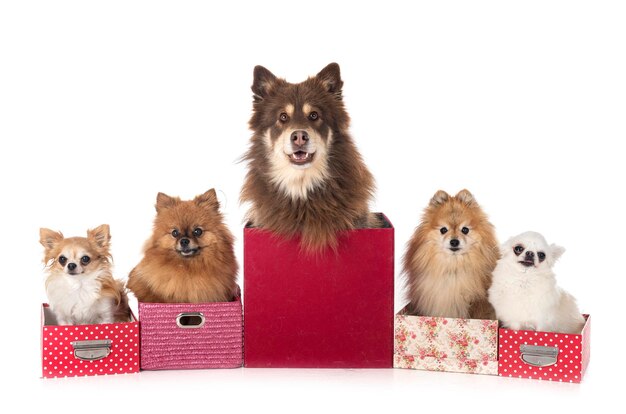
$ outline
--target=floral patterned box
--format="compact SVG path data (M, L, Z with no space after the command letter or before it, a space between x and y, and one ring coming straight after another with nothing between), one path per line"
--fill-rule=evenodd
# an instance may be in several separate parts
M498 320L482 320L417 316L407 315L405 307L395 317L394 364L394 368L403 368L436 371L455 372L494 375L498 375L498 362L497 358Z

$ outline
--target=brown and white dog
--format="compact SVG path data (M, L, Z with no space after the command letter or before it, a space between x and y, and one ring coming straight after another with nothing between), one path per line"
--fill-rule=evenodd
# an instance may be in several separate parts
M255 66L252 90L254 94L253 113L248 125L254 132L249 150L242 158L248 162L248 172L241 193L241 201L251 205L246 218L254 227L262 227L287 237L301 236L301 245L305 251L318 252L328 247L336 249L338 232L361 227L379 226L380 220L369 212L369 203L374 191L374 181L348 131L350 119L345 109L342 97L342 82L338 63L331 63L316 75L298 84L293 84L277 77L262 66Z

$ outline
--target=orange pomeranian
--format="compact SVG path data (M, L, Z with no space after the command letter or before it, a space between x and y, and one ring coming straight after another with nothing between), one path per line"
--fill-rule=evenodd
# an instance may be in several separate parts
M460 318L495 319L495 313L487 298L487 291L491 285L492 273L499 258L499 249L493 226L470 192L464 189L453 197L441 190L434 195L424 213L421 224L417 227L407 246L403 264L407 282L407 297L409 301L409 312L419 315Z
M109 246L110 242L109 226L105 224L87 232L87 237L76 237L64 238L63 234L46 228L40 229L40 242L45 248L44 261L48 275L46 282L46 291L51 308L59 325L88 324L126 322L130 320L130 312L127 296L122 282L114 279L111 270Z
M146 242L143 260L130 272L127 286L134 294L139 302L181 303L219 302L232 300L237 290L236 279L238 268L234 253L234 238L224 223L221 215L215 190L212 189L190 201L182 201L178 198L159 193L157 197L153 236Z

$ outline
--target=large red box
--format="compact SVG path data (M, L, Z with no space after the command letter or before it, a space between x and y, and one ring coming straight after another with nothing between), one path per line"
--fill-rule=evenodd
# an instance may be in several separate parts
M139 311L141 338L141 370L228 368L237 368L243 365L243 320L241 299L239 293L232 301L226 302L196 303L147 303L139 302Z
M69 377L135 373L139 372L139 333L138 322L132 314L132 322L80 325L57 325L56 319L48 304L42 304L42 376L46 378Z
M393 363L394 291L394 228L382 214L388 227L361 229L343 232L339 237L338 251L327 250L320 254L313 254L302 251L297 238L287 240L265 230L248 227L244 229L244 361L245 367L351 368L391 368Z
M589 362L590 355L591 315L585 315L586 322L580 334L568 334L548 332L521 330L517 331L503 328L499 329L499 360L498 375L505 377L524 378L561 382L580 383Z

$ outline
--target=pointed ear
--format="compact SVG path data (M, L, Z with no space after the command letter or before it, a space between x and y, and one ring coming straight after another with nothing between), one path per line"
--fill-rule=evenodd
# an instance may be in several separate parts
M267 69L264 67L259 65L255 66L253 76L253 84L251 88L253 92L253 97L255 102L261 101L268 96L275 85L277 81L277 77Z
M325 88L328 92L335 95L337 99L342 99L342 90L343 82L340 75L340 66L336 63L330 63L315 76L321 81Z
M65 238L61 232L57 232L47 228L40 228L40 242L46 250L50 250L54 248L57 244Z
M450 197L449 194L442 190L440 190L435 193L435 195L431 198L430 202L430 206L437 206L441 205L447 201L448 201Z
M161 210L162 209L171 207L177 204L179 200L178 198L171 197L163 193L159 192L157 196L157 200L155 206L157 211Z
M205 205L212 208L217 211L219 208L219 202L217 198L216 192L213 188L203 194L195 197L194 201L200 206Z
M474 197L467 189L463 189L454 197L468 206L473 206L476 202Z
M550 244L550 249L553 259L555 262L562 256L566 249L564 247L554 244Z
M101 248L108 249L110 245L110 238L111 240L110 232L110 228L108 224L104 224L92 229L87 231L87 236L88 240L96 245Z

